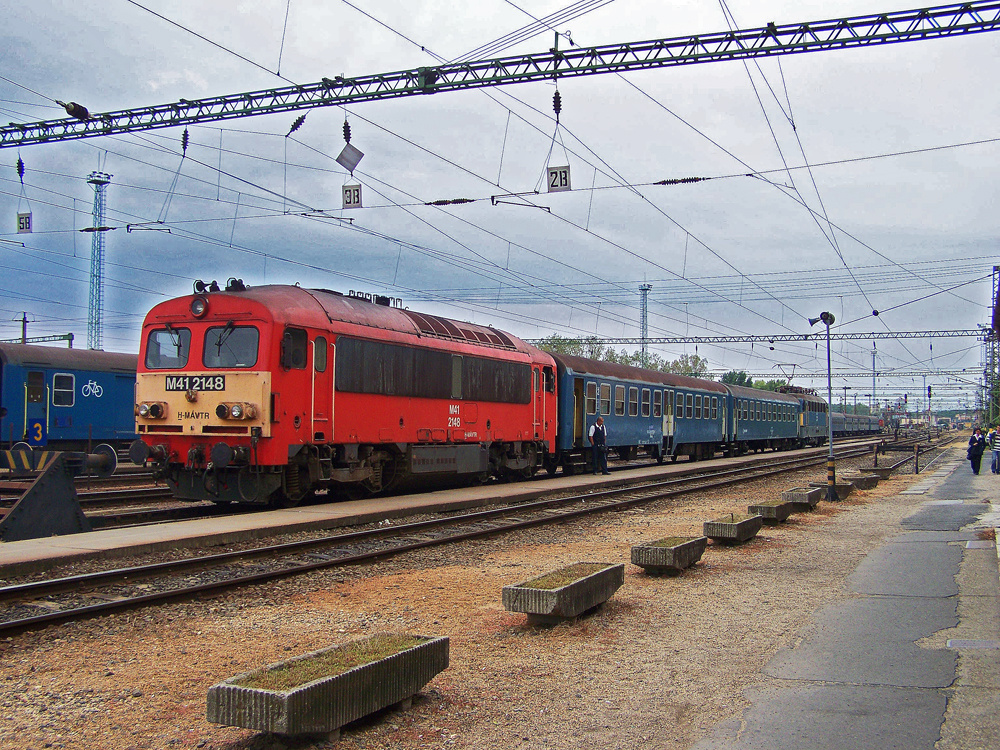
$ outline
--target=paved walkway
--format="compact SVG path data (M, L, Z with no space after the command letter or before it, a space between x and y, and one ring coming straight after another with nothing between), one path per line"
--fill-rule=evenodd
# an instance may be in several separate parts
M711 737L695 745L695 750L930 750L1000 749L1000 581L996 546L990 530L1000 525L1000 478L988 472L974 477L962 451L952 449L943 465L931 465L928 475L904 493L927 498L899 524L898 534L866 557L847 581L849 596L816 612L814 625L804 630L797 645L778 652L763 670L772 679L748 697L752 705L741 718L722 723Z

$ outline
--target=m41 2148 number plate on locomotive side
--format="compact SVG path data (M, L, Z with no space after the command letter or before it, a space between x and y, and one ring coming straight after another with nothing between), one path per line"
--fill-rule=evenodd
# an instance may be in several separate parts
M165 391L225 391L225 375L180 375L178 376L166 376L165 381Z

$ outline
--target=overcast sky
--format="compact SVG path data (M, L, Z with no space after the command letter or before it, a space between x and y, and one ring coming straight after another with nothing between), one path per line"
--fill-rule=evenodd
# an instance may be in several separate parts
M19 336L22 310L31 318L29 336L73 332L86 345L89 266L93 193L85 178L97 168L112 174L107 203L104 348L136 352L142 315L159 300L190 293L193 279L241 278L249 285L275 283L392 294L409 307L503 328L521 336L639 336L639 285L648 282L650 336L809 333L808 319L830 309L849 332L969 329L988 321L992 266L1000 263L998 193L1000 104L995 95L1000 34L961 37L744 62L715 63L559 81L563 107L558 131L552 113L553 83L536 83L310 110L302 127L286 139L296 112L191 126L186 158L181 159L181 128L0 150L0 240L0 259L0 338ZM478 3L381 0L257 0L253 2L0 0L5 20L0 43L0 122L27 122L64 116L54 100L79 102L94 113L350 76L408 69L464 56L549 14L570 8L555 28L583 47L727 30L726 7L738 29L907 9L913 4L883 0L673 0L488 0ZM931 375L936 407L974 401L971 383L981 376L981 344L971 337L878 342L878 371L968 370L963 377ZM713 371L740 369L760 373L825 371L825 351L814 344L698 346ZM572 167L572 192L530 195L525 206L490 197L539 189L544 168L567 163ZM871 370L871 340L833 343L834 370ZM353 178L334 161L342 148L345 115L363 158ZM879 378L878 398L923 392L921 376ZM545 30L491 56L545 51L554 45L554 31ZM839 378L838 395L867 402L872 380ZM363 185L365 208L342 211L340 188L350 180ZM651 349L667 359L696 352L691 344ZM16 234L16 214L31 210L34 233ZM694 184L656 186L651 183L686 177L714 178ZM442 207L421 204L456 197L476 202ZM19 155L26 167L23 189L15 167ZM160 221L160 232L136 226Z

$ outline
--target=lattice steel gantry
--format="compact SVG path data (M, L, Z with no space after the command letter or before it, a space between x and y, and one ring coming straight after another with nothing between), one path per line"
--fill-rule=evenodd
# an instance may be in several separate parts
M991 325L983 330L984 356L984 384L983 401L984 419L986 424L993 425L1000 423L1000 296L1000 266L994 266L992 281L992 305Z

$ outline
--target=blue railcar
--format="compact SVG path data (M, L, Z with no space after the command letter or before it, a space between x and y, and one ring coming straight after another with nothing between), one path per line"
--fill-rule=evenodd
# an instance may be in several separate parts
M880 433L882 428L878 416L849 414L834 411L831 417L834 437L860 436Z
M550 352L557 365L558 396L556 452L549 462L550 470L560 465L569 470L590 457L589 430L599 416L603 417L608 431L608 446L624 459L634 458L640 450L661 462L668 455L674 460L681 454L695 459L708 458L727 440L724 432L727 391L716 382Z
M59 449L86 449L89 443L126 443L136 438L134 408L137 355L15 344L0 344L0 443L14 444L22 441L34 446L45 445Z
M741 454L751 451L792 449L800 445L799 426L800 403L797 397L784 393L760 390L727 384L728 395L727 406L730 421L727 432L731 435L730 444L726 449L729 454Z

